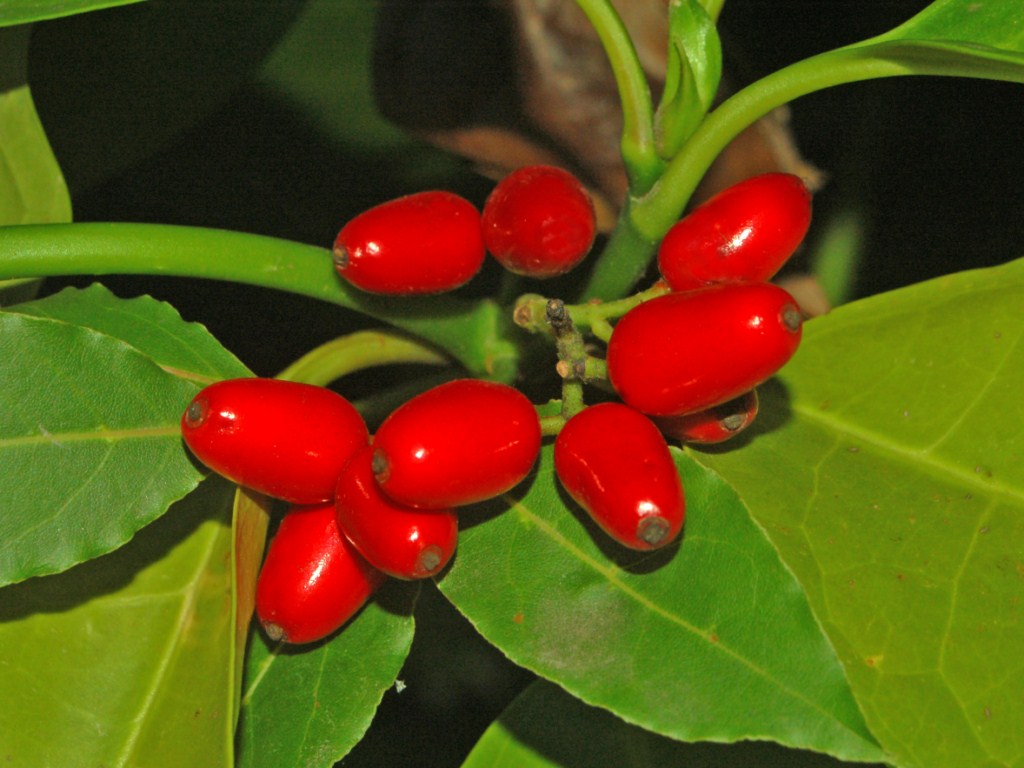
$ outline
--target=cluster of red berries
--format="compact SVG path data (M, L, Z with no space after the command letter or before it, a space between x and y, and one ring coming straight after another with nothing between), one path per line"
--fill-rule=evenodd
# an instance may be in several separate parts
M536 409L525 395L507 385L471 379L456 380L428 390L396 409L379 427L372 439L360 414L344 397L326 388L272 379L246 378L217 382L199 392L182 415L181 428L185 442L200 462L234 482L291 504L272 541L257 582L256 611L269 637L298 644L320 639L344 624L388 576L401 579L422 579L442 571L455 552L458 534L457 508L499 496L521 482L532 469L540 450L541 432Z
M257 584L256 613L269 637L297 644L321 639L346 623L386 578L417 579L436 575L452 560L458 537L457 509L499 496L524 481L538 458L543 433L536 409L526 396L510 386L467 378L424 391L394 411L371 437L361 416L346 399L327 388L269 379L233 379L205 387L188 406L180 422L185 442L201 462L230 480L293 505L271 541ZM767 282L799 245L810 223L810 195L798 177L770 173L736 185L708 201L674 226L661 244L657 260L668 291L630 308L615 324L606 347L607 378L623 402L604 402L568 415L553 445L555 472L566 492L618 543L640 551L663 547L677 539L686 517L684 491L665 435L689 442L716 443L741 432L757 414L756 388L790 359L800 341L802 321L796 302L782 289ZM488 199L481 217L467 201L444 192L424 192L373 208L346 224L334 245L338 271L356 286L380 293L434 293L461 285L479 269L486 249L511 270L538 278L564 273L586 255L594 240L593 204L577 180L560 169L532 166L505 177ZM557 334L572 326L548 317Z
M572 174L552 166L527 166L507 175L493 190L480 213L472 203L447 191L425 191L389 201L361 213L342 228L334 243L335 265L339 274L353 285L367 292L392 295L421 295L449 291L462 286L479 272L489 251L508 271L536 278L549 278L568 272L582 260L592 248L596 233L595 209L588 193Z

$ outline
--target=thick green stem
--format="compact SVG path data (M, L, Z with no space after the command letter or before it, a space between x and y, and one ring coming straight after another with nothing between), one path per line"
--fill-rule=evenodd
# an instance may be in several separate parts
M597 263L583 292L583 299L616 299L629 292L648 267L659 241L682 214L691 196L711 164L732 140L747 127L774 109L803 95L832 86L864 80L913 73L906 65L871 56L871 47L862 44L818 55L786 67L741 90L709 115L689 139L680 153L671 160L658 181L645 194L628 199L614 233Z
M359 331L330 341L317 347L294 362L278 375L279 379L325 386L345 375L371 367L403 363L419 363L433 365L443 365L451 361L431 347L406 337L385 331Z
M621 150L632 189L644 192L654 183L664 166L656 150L653 123L653 109L649 87L631 38L620 17L609 0L577 0L577 4L583 11L594 28L609 59L616 81L622 105L624 123L621 144Z
M629 293L644 274L656 250L657 240L646 236L634 224L632 214L635 199L629 198L625 202L616 227L605 248L596 262L581 296L582 301L595 300L615 300ZM657 185L649 194L657 194Z
M907 67L896 62L873 58L868 47L861 45L820 54L788 66L743 89L726 101L707 117L682 150L670 163L654 188L640 199L633 201L630 221L636 232L635 237L643 241L657 242L680 217L693 192L714 160L741 131L774 109L803 95L837 85L864 80L912 73Z
M337 277L329 250L285 240L222 230L149 224L83 223L0 227L0 279L49 276L123 274L168 275L229 281L280 290L319 299L377 318L426 340L450 353L473 374L508 382L515 377L519 350L503 336L508 321L498 305L491 300L469 301L452 297L382 297L360 292Z

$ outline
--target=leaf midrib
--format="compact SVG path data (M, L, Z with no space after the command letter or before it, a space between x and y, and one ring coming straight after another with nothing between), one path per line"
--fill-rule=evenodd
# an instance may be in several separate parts
M38 434L7 438L0 438L0 450L21 447L47 444L61 447L64 443L96 441L110 442L131 439L143 439L176 436L180 434L180 426L176 423L171 425L132 428L124 429L101 428L89 431L57 432L44 431Z
M161 655L152 682L138 710L138 714L133 720L133 727L119 755L115 758L114 766L127 766L144 729L164 679L180 645L181 630L196 604L199 587L207 568L213 560L213 554L220 536L219 524L210 525L207 543L190 579L181 588L180 593L184 598L179 609L175 625L178 630L169 634L164 651Z
M768 671L757 665L720 640L713 643L707 638L707 633L679 616L665 610L617 578L615 574L618 569L605 567L575 546L544 519L531 511L517 499L505 497L510 507L529 520L572 556L599 573L626 595L663 618L705 641L708 646L724 654L775 686L778 690L796 700L804 703L827 719L840 725L843 730L853 735L861 742L872 744L862 734L852 728L834 713L824 709L821 704L794 690L785 685Z

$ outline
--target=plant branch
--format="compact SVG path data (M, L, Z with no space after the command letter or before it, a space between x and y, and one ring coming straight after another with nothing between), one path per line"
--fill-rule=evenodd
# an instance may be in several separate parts
M738 92L712 112L690 138L681 152L668 165L657 185L642 198L632 201L630 221L639 239L657 243L680 217L693 192L714 160L739 133L772 110L808 93L846 83L911 73L906 66L871 56L869 47L859 45L827 52L795 63L767 76Z
M626 200L614 231L605 248L596 262L581 296L581 301L596 300L616 300L627 294L643 276L656 250L658 238L652 239L640 231L633 220L633 209L636 199L631 197ZM659 187L655 186L649 194L656 195Z
M383 297L365 293L348 285L335 274L330 250L275 238L216 229L133 223L80 223L0 227L0 279L68 275L95 275L116 274L165 275L229 281L299 294L345 307L391 324L447 351L473 374L507 382L515 378L518 362L518 348L504 336L508 320L495 302L489 300L471 301L454 297Z
M379 331L360 331L334 339L315 348L294 362L278 375L279 379L325 386L347 374L375 366L403 363L420 363L432 365L443 365L450 362L446 357L427 345L394 333Z

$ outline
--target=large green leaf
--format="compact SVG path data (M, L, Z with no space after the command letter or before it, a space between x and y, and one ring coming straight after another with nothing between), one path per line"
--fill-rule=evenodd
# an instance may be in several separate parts
M603 768L625 766L633 768L838 768L845 764L820 753L790 750L769 742L743 742L734 744L682 743L628 724L605 710L586 705L547 681L537 681L524 691L483 735L461 768Z
M905 767L1019 765L1024 749L1024 554L1024 408L1020 394L1024 373L1024 327L1021 322L1024 260L1003 267L962 273L851 304L808 324L801 350L783 371L782 386L765 388L762 419L748 444L737 450L699 455L700 460L721 472L737 489L808 592L813 607L841 656L866 719L883 746Z
M5 509L0 519L0 584L60 571L124 544L137 530L164 512L169 504L193 488L202 475L182 446L179 427L180 414L198 387L164 371L133 348L104 334L70 324L12 314L0 315L0 395L0 450L5 470L0 476L0 498Z
M83 291L68 290L50 298L18 306L16 312L0 313L0 391L0 450L5 470L0 476L0 584L58 571L118 547L196 485L202 474L181 443L179 424L181 412L204 381L245 373L245 368L198 325L183 322L172 308L146 297L123 302L99 286Z
M328 768L352 749L365 733L386 690L393 685L411 646L414 628L412 612L416 590L410 585L394 582L385 585L362 611L338 633L317 645L292 647L272 646L261 632L254 632L248 655L239 736L239 765L245 768Z
M146 766L150 768L192 766L230 766L233 726L229 685L231 634L230 530L228 526L232 487L213 479L173 507L170 513L142 531L126 547L65 572L6 587L0 593L0 685L4 702L0 710L0 755L11 766Z
M99 283L84 289L67 288L42 300L18 305L9 311L58 320L95 330L120 340L143 352L162 368L183 378L203 384L227 378L251 376L251 372L236 357L217 342L202 325L184 321L174 307L145 295L131 299L120 299Z
M857 709L835 655L812 616L805 595L731 489L719 477L679 455L689 514L682 542L655 554L626 551L612 544L577 510L568 510L552 469L550 448L544 448L539 469L522 499L496 501L485 520L476 525L467 519L453 567L439 584L443 592L483 635L513 661L557 683L588 703L599 705L645 728L682 740L769 739L861 761L882 759Z

